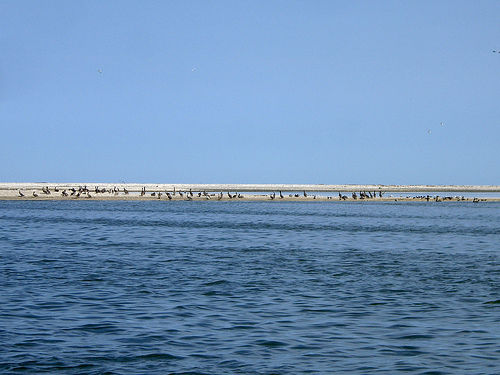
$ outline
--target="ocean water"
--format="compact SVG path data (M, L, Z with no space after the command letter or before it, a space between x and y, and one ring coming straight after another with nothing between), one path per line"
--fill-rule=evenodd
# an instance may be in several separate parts
M393 202L206 202L0 201L0 374L402 374L500 374L500 203L436 202L401 203Z

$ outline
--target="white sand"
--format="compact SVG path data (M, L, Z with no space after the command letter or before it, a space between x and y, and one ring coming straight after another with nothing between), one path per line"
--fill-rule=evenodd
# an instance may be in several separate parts
M186 200L190 198L194 200L218 200L221 192L223 193L221 200L272 200L271 195L275 193L275 201L290 200L339 200L339 193L346 196L348 201L353 201L352 193L367 192L376 193L377 200L414 200L414 196L428 194L432 196L439 192L441 196L459 196L465 193L480 193L483 198L487 193L500 193L500 186L463 185L321 185L263 184L135 184L131 183L123 184L97 183L0 183L0 199L82 199L121 200L145 200L158 199L158 191L162 194L159 199L168 200L166 192L170 193L173 200ZM106 193L95 193L96 186L100 189L106 189ZM242 198L229 198L228 192L232 195L241 194ZM89 190L89 194L83 192L77 193L85 187ZM193 196L185 193L181 196L178 192L188 192L193 191ZM486 200L500 200L500 198L492 196ZM51 194L42 192L47 186ZM144 187L147 192L143 195L139 194ZM61 195L65 189L69 196ZM379 198L379 192L383 192L383 198ZM206 195L197 196L201 192L206 192ZM78 191L72 195L70 189ZM279 197L280 190L283 194L284 198ZM25 195L22 198L19 192ZM172 195L175 188L176 194ZM399 192L404 198L399 197ZM129 193L125 194L125 188ZM307 197L303 195L305 190ZM119 191L109 193L113 190ZM409 199L405 197L411 195Z

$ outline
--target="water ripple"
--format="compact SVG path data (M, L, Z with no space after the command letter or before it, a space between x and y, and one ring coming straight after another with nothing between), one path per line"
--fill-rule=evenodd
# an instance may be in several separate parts
M500 247L500 204L466 205L288 203L281 204L200 202L194 205L181 202L0 202L0 339L3 344L0 353L1 374L33 373L88 374L249 374L406 373L414 374L499 373L500 335L498 312L500 289Z

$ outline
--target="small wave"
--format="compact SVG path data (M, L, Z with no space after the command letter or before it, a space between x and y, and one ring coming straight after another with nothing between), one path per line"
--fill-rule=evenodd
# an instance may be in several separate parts
M88 323L90 324L85 324L80 326L76 328L76 330L95 333L112 333L121 331L123 330L119 328L115 325L111 323Z
M173 355L166 353L150 353L152 354L140 355L135 358L140 359L149 360L153 361L162 360L180 360L184 358L182 357L181 357Z
M492 301L484 302L483 304L495 305L498 304L500 305L500 300L496 300Z
M284 342L275 340L260 340L256 342L257 344L258 345L270 348L275 348L288 346L288 344Z
M433 335L417 334L407 334L409 335L404 335L395 337L395 339L400 340L422 340L433 339L434 337Z
M208 282L203 285L207 286L211 286L225 284L226 284L230 283L226 280L216 280L218 281Z

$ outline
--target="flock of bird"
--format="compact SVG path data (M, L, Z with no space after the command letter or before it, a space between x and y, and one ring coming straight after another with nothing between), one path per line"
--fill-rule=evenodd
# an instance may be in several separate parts
M79 197L91 198L103 194L118 196L121 193L128 196L129 192L125 187L121 189L117 187L109 188L101 188L97 186L91 191L87 186L80 186L77 188L73 187L65 189L54 187L53 192L56 193L60 193L62 197L68 197L81 198ZM220 201L225 195L221 192L218 194L208 194L206 191L195 193L191 189L188 191L179 191L173 188L173 191L165 191L164 193L155 191L148 193L145 186L140 191L140 196L146 196L147 194L160 200L164 194L169 200L173 200L176 195L187 200L191 200L197 196L198 198L203 197L208 200L215 196ZM244 198L243 194L237 193L233 194L227 192L228 199L239 198ZM48 195L53 194L48 186L44 186L41 190L41 194ZM39 193L35 190L31 192L33 197L39 197ZM19 197L25 197L26 195L20 190L18 190Z
M161 199L163 195L169 200L173 200L177 195L180 199L189 200L193 200L193 198L203 198L207 200L214 199L221 200L227 196L228 199L241 199L245 197L242 194L237 192L233 193L229 192L225 193L222 192L209 194L207 191L193 192L192 189L185 191L178 190L174 187L172 191L166 191L162 192L158 191L147 192L146 186L140 190L140 196L143 197L148 195L157 199ZM86 186L73 187L64 189L56 187L51 190L55 193L60 193L62 197L85 198L91 198L100 195L105 194L117 196L121 193L128 196L129 192L125 187L121 188L116 187L110 188L101 188L97 186L92 190ZM293 193L288 194L288 198L298 198L300 197L316 199L317 195L310 195L305 191L301 194ZM368 199L377 197L377 192L359 192L359 199ZM270 200L286 198L280 190L278 195L274 192L268 195ZM41 190L41 194L48 195L53 194L48 186L44 186ZM348 197L339 193L339 200L346 200ZM39 193L33 190L32 197L39 197ZM20 190L18 190L19 197L25 197L25 194ZM356 200L358 197L357 193L352 193L352 198ZM383 193L379 192L379 197L382 197ZM326 199L333 199L330 195Z
M146 187L143 187L140 192L140 197L150 196L160 200L164 196L169 200L177 199L190 201L194 198L209 200L212 199L222 200L227 196L228 199L241 199L246 197L238 192L233 193L229 192L209 193L206 191L193 192L192 189L182 191L178 190L174 187L172 191L167 191L161 192L157 191L147 192ZM62 197L76 198L90 198L105 194L117 196L121 193L128 196L129 192L125 187L121 188L116 187L110 188L100 188L96 185L92 191L86 186L80 186L77 188L73 187L65 189L54 187L52 191L57 194L61 194ZM339 192L338 199L344 201L350 198L353 200L365 200L377 198L382 198L385 192L379 191L368 192L360 191L351 193L351 198ZM462 196L448 196L444 197L425 195L413 196L415 197L408 196L405 198L410 199L425 200L427 201L434 200L438 202L449 200L469 200ZM288 194L288 198L305 198L316 199L317 195L310 195L304 190L302 194L296 193L292 193ZM278 196L275 191L266 196L271 200L286 198L280 190ZM47 185L41 189L41 194L46 195L53 194ZM39 197L39 193L34 190L31 195L35 198ZM25 193L18 189L19 197L26 197ZM481 200L475 197L472 202L478 202ZM327 195L326 199L330 200L334 198ZM395 198L396 202L399 199Z

